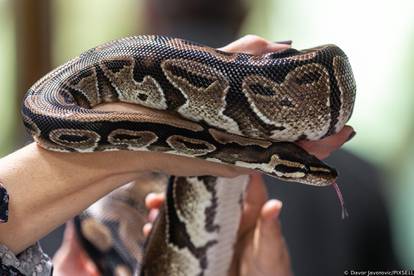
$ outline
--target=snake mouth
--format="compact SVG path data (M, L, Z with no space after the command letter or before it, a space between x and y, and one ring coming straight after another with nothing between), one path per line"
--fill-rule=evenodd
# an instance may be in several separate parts
M306 181L308 181L307 185L308 184L316 186L329 186L335 183L337 179L338 175L337 171L318 159L318 161L319 161L317 165L309 165L308 169L308 173L306 177Z
M337 171L333 169L331 169L329 173L310 173L307 178L308 182L309 180L310 185L319 186L329 186L335 184L337 177Z

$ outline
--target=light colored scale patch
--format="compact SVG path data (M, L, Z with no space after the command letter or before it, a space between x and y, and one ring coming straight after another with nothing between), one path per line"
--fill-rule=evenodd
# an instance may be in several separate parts
M185 223L186 229L193 244L197 247L203 247L210 241L215 240L219 237L216 231L211 232L207 231L206 226L207 217L205 212L207 208L211 206L213 198L213 194L207 189L203 181L199 181L197 177L186 177L188 188L186 189L179 189L180 193L178 195L176 189L173 190L174 201L176 212L180 220ZM177 188L177 185L173 186Z
M81 231L85 238L101 251L104 252L110 250L113 244L112 236L110 231L104 224L100 223L97 219L92 217L88 217L81 221Z
M69 129L61 128L50 131L49 135L50 140L59 145L73 149L80 152L90 152L94 151L97 146L100 139L100 135L93 131L82 129ZM64 136L73 137L71 138L76 139L80 141L71 141L64 138Z
M243 80L242 89L248 100L252 108L261 120L266 123L278 127L284 127L284 130L277 130L273 131L271 138L275 140L288 141L296 141L301 135L306 135L308 139L316 140L322 137L329 130L330 114L330 89L329 74L325 67L319 64L308 64L296 68L288 73L284 81L280 84L262 76L258 75L252 75L248 76ZM259 94L252 86L261 86L272 92L270 95ZM307 80L309 74L318 75L317 79L309 83L301 83L302 80Z
M91 68L91 69L88 70L89 75L82 78L77 82L73 80L69 80L68 84L67 85L81 93L89 102L91 106L95 106L101 102L98 85L97 75L95 70ZM59 95L63 95L62 93Z
M298 162L294 162L289 160L285 160L281 159L278 155L275 154L274 153L268 163L252 163L241 161L236 161L234 165L253 169L259 169L265 172L275 174L280 177L300 178L305 176L306 175L303 171L298 171L306 167L302 164ZM290 172L288 173L276 170L275 167L278 165L284 165L291 168L297 169L299 170L296 172Z
M352 113L353 108L353 104L355 100L356 86L352 71L349 70L350 66L348 61L345 57L337 56L333 60L333 67L338 86L340 93L341 108L339 112L338 121L335 126L336 133L345 125Z
M243 196L245 190L249 181L249 177L244 175L233 178L218 178L215 187L218 201L214 223L220 225L217 240L218 242L207 251L208 266L203 275L228 275L228 270L232 260L235 244L237 237L237 231L239 227L242 211L242 206L243 200L240 200Z
M179 90L180 90L186 99L186 103L177 110L181 115L191 120L196 121L204 120L211 126L226 130L232 133L241 134L238 124L231 118L223 114L226 107L225 98L229 88L229 84L224 75L218 70L204 64L190 60L178 59L170 59L162 62L161 66L164 73L168 80ZM172 70L173 67L177 67L184 71L188 71L190 74L202 77L212 82L208 87L196 86L188 80L181 76L175 75Z
M314 172L319 172L330 173L330 170L325 168L319 167L310 166L309 169Z
M157 259L157 265L150 268L150 273L145 275L158 275L181 276L187 276L200 275L202 272L198 259L192 255L188 248L184 248L180 249L172 244L168 244L166 250L161 257Z
M192 138L187 137L179 135L173 135L169 137L168 137L166 141L167 143L175 152L177 154L192 156L201 156L214 151L217 148L212 144L211 144L206 141L198 139ZM189 146L190 144L198 145L204 148L190 147Z
M128 146L128 149L132 150L136 150L148 147L153 143L157 141L158 139L157 135L153 132L149 131L136 131L125 129L117 129L113 131L108 135L108 140L111 144L116 145L124 145ZM132 138L126 139L121 136L124 135L131 137Z
M130 272L129 268L123 265L119 265L117 266L116 267L114 272L114 276L132 276L131 272Z
M123 58L115 58L112 60L105 60L101 62L101 67L116 89L119 99L124 102L139 104L144 106L161 110L167 109L167 105L163 90L158 82L152 77L148 75L143 78L142 82L135 81L133 74L135 63L134 57L125 57ZM112 62L116 63L117 61L126 62L124 66L116 72L109 69L104 63Z

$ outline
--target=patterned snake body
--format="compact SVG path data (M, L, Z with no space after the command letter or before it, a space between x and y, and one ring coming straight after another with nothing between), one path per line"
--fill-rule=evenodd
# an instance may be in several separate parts
M42 147L53 151L84 152L119 150L149 150L181 155L256 169L284 180L320 186L333 184L337 172L291 142L301 139L317 140L339 131L351 116L356 90L354 79L347 57L337 46L329 45L301 51L291 49L258 56L239 53L228 53L179 39L156 36L137 36L118 40L94 48L52 71L31 87L24 101L22 112L25 126ZM121 262L131 274L138 269L144 275L223 275L229 266L240 215L241 196L248 178L226 179L205 177L172 178L168 184L166 205L146 245L143 261ZM145 112L117 112L92 109L98 105L111 102L122 102L136 104L145 108ZM96 209L85 217L98 217L103 211ZM109 234L101 227L98 232L105 236ZM99 250L99 245L89 240L92 247ZM120 233L122 226L110 226ZM131 252L131 248L124 248L120 252ZM125 231L132 235L138 229ZM134 259L142 259L136 253Z

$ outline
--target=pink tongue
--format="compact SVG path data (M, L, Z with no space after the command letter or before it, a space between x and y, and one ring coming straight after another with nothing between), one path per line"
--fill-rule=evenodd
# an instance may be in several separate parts
M335 190L341 205L342 211L342 219L348 218L349 216L347 209L346 209L344 200L340 189L337 183L333 183L333 186Z

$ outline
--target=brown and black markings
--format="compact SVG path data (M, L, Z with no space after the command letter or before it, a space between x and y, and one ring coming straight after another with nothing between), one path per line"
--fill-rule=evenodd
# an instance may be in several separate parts
M168 272L171 275L189 275L185 273L191 272L195 275L202 276L209 265L207 257L207 251L218 242L216 240L220 227L215 222L217 203L217 198L215 192L215 177L197 177L191 178L198 182L197 185L189 185L188 179L181 177L171 177L168 185L166 197L166 205L161 211L156 225L161 223L164 233L154 232L148 241L152 245L145 253L141 275L163 275ZM196 206L193 204L194 196L202 196L205 205L201 206ZM172 254L177 262L168 264L161 259L172 258ZM163 253L153 252L154 248L163 248ZM201 222L199 217L194 216L200 212L204 213ZM193 206L200 209L199 210L188 210ZM182 270L178 267L186 268L186 270ZM191 227L199 228L193 230ZM195 211L195 215L191 212ZM166 240L162 239L166 236Z
M330 185L336 177L336 172L294 144L274 140L295 140L301 138L317 139L340 130L350 116L355 95L355 84L347 58L339 48L331 45L307 51L288 50L257 57L245 54L226 54L219 51L180 40L156 36L142 36L118 40L90 50L45 76L29 90L22 109L24 122L39 144L49 150L88 152L106 150L149 150L173 153L257 169L284 180L301 182L313 185ZM221 216L223 212L211 213L222 205L215 205L211 192L205 187L198 190L196 197L207 196L211 204L195 207L208 211L209 222L204 218L204 223L212 226L201 230L202 221L193 232L188 224L195 219L182 206L176 202L170 191L166 206L165 215L160 216L151 235L143 264L162 264L145 266L143 275L164 275L166 271L172 275L201 275L210 268L213 262L221 262L211 252L228 248L229 238L220 242L213 235L225 225L215 222L212 218ZM125 111L117 112L99 109L100 103L125 102L139 104L141 108L137 111ZM197 233L204 230L212 235L207 240L197 239ZM316 89L320 93L311 104L303 104ZM296 119L306 114L312 117L314 121L305 123ZM111 271L125 271L125 266L116 265ZM113 236L119 238L122 227L117 226ZM239 202L241 187L232 185L238 189L234 194ZM144 106L166 111L161 114ZM281 123L279 119L287 120Z

